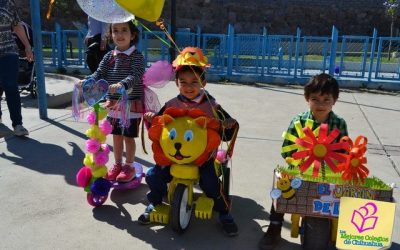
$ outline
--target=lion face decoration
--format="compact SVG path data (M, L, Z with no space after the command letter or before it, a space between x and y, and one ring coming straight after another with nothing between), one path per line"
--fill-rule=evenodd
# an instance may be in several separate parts
M171 165L172 163L181 164L187 164L192 163L200 167L218 147L221 141L221 139L218 133L219 123L216 119L206 117L205 113L198 109L187 110L174 108L167 108L163 115L155 117L149 132L149 137L152 141L152 149L154 154L154 158L157 164L162 166Z

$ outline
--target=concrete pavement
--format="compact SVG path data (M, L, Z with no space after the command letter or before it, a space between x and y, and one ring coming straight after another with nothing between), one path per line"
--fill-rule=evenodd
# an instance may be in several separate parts
M184 235L176 235L169 226L139 226L137 219L147 204L145 196L148 189L144 181L138 189L123 191L112 191L109 198L103 206L93 209L86 201L86 193L76 185L75 176L82 163L85 152L85 130L89 127L84 118L77 122L71 118L69 109L48 109L49 120L40 120L37 105L29 96L22 98L24 123L31 135L26 138L17 138L8 133L0 141L0 221L1 249L257 249L257 243L267 228L271 200L268 195L272 185L272 171L277 164L283 164L280 154L281 135L294 115L307 109L300 87L233 85L215 84L209 83L206 88L230 114L238 120L241 126L232 162L232 188L233 213L239 227L240 235L234 238L226 238L222 233L216 216L208 221L192 220L190 227ZM354 91L343 91L333 110L346 119L351 138L361 134L368 137L368 166L372 174L388 183L395 183L400 187L400 134L398 130L400 122L400 93L385 94ZM67 95L72 89L74 78L60 79L46 75L48 96ZM289 238L289 216L286 215L283 234L284 239L277 249L301 249L298 239ZM176 95L177 89L172 82L163 88L156 90L162 103ZM392 249L400 249L400 209L397 208ZM137 161L148 167L154 163L151 155L144 154L140 147L140 140L137 140ZM11 127L6 105L2 100L3 121L6 126ZM400 192L396 187L394 194L396 200L400 200ZM150 142L146 137L146 148L150 151ZM110 137L107 143L112 144Z

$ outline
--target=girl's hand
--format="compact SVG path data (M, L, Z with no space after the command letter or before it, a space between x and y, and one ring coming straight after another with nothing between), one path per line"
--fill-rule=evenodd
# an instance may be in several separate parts
M117 83L115 84L111 84L109 87L109 92L112 94L117 93L120 88L124 88L124 87L121 83Z
M144 120L145 120L150 123L151 123L155 115L155 113L151 112L146 112L143 116Z
M80 80L74 85L80 90L82 90L83 81L85 80Z
M222 123L223 128L230 128L234 127L237 122L235 119L231 118L226 118L228 119L225 119Z
M31 62L34 60L33 51L32 53L32 48L29 46L30 47L26 46L25 48L25 52L27 60L30 62Z

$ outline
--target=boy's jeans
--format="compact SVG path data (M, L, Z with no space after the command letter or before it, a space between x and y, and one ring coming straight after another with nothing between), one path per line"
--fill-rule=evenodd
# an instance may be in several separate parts
M0 82L2 86L6 96L7 104L12 122L12 126L14 127L18 125L22 125L21 106L21 101L19 92L18 87L17 78L18 80L18 67L19 63L17 54L7 54L0 57ZM2 116L1 109L0 111L0 117Z

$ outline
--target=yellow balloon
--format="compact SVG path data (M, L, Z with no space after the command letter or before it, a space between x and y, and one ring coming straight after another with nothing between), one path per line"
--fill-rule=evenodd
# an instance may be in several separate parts
M127 11L135 15L136 16L151 22L154 22L158 20L161 14L164 4L164 0L116 0L117 3L123 8Z
M102 166L98 167L92 167L92 175L97 178L102 177L104 177L106 175L107 171L107 167L105 166Z
M85 166L90 167L93 165L93 158L91 154L85 154L85 159L84 157L83 163Z
M101 107L99 109L98 115L98 119L99 121L104 119L105 118L107 114L107 110Z
M100 132L99 132L96 137L99 141L101 143L105 143L106 139L106 135Z

